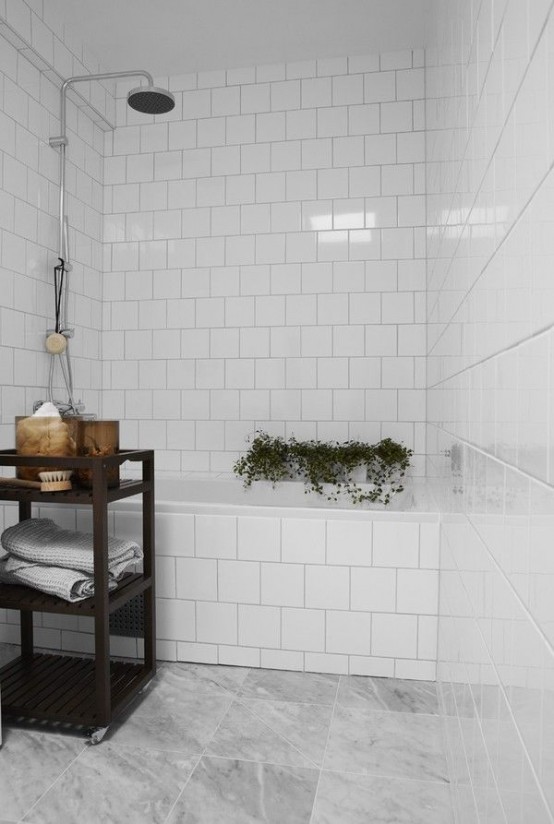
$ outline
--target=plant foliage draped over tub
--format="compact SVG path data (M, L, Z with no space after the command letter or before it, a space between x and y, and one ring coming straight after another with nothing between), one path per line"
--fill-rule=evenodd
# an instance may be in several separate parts
M395 493L402 491L403 487L401 481L409 465L413 451L388 438L374 445L356 441L339 442L297 441L293 436L288 440L259 431L254 438L247 453L234 464L234 472L244 478L244 487L250 487L254 481L269 480L274 484L280 481L298 478L302 479L306 486L305 493L314 492L336 501L340 493L347 494L355 505L367 501L388 504ZM372 488L362 489L353 478L353 472L360 467L367 467L367 484L373 484ZM334 491L328 492L323 485L334 485Z

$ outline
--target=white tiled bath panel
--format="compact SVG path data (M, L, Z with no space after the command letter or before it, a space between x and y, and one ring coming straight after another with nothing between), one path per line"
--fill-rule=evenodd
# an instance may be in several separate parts
M554 648L552 597L552 537L554 533L553 392L553 351L554 331L552 126L554 62L554 22L549 1L437 2L434 7L432 44L427 54L428 328L428 395L430 471L438 477L443 512L438 673L446 708L452 778L459 824L475 822L550 822L554 821L553 764Z
M166 660L424 680L434 680L436 673L438 596L438 553L439 527L437 514L396 516L387 513L370 520L371 514L341 512L339 517L295 517L295 509L286 510L280 517L217 513L217 507L210 507L207 514L160 511L156 517L157 635L159 657ZM93 652L92 622L72 616L35 615L36 644L47 648ZM142 543L142 522L139 512L117 510L110 514L110 533ZM90 529L89 512L47 508L40 512L69 528ZM18 614L5 610L0 613L0 642L17 643L19 638ZM114 654L141 655L141 641L114 635L111 642ZM15 519L15 507L5 507L10 522ZM394 554L402 535L403 555ZM343 546L342 558L336 551Z
M415 473L423 468L425 407L425 277L424 72L422 51L318 61L160 79L177 96L175 111L149 120L125 106L126 85L118 85L117 128L105 136L104 299L103 351L104 371L103 415L121 419L126 442L156 447L159 469L228 471L255 429L301 438L377 440L390 435L416 449Z

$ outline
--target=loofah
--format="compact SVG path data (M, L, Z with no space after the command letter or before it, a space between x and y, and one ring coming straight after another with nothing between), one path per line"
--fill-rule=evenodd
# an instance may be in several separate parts
M46 338L45 345L47 352L53 355L58 355L64 353L67 347L67 340L61 333L53 332Z
M39 455L50 456L71 456L76 454L76 445L68 426L61 418L33 417L21 419L17 424L16 435L16 448L19 455L35 456ZM36 480L40 472L54 471L54 467L18 467L18 477L28 480Z

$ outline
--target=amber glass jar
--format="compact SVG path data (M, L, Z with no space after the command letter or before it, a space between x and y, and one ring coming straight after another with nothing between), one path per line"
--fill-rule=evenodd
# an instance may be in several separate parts
M16 450L18 455L35 456L51 456L70 457L77 454L76 438L78 423L76 419L70 418L31 416L16 416ZM18 478L33 481L39 481L39 473L45 471L54 471L59 468L52 466L35 466L31 467L19 466L16 473Z
M114 454L119 451L119 420L79 420L77 431L77 455L82 456L105 456ZM75 479L78 484L86 488L92 488L92 470L80 468L75 471ZM113 487L119 485L119 465L107 469L108 486Z

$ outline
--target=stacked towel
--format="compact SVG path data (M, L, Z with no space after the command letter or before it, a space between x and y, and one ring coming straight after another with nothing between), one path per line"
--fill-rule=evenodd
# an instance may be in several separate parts
M94 579L93 538L91 534L61 529L51 519L28 519L5 530L1 537L2 548L9 554L0 560L0 581L10 584L23 584L73 602L94 596ZM135 542L108 537L108 557L109 589L116 589L117 583L128 566L142 560L142 551Z

